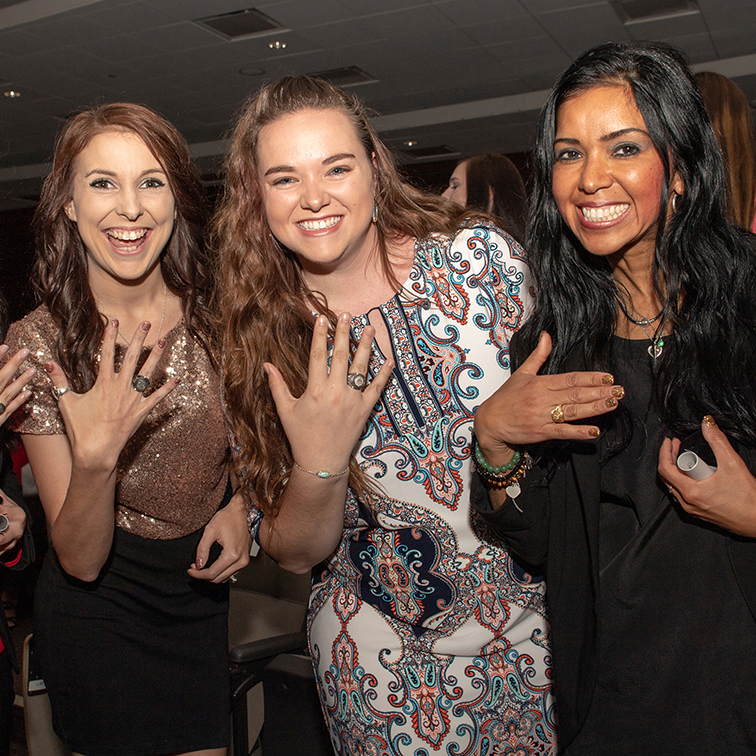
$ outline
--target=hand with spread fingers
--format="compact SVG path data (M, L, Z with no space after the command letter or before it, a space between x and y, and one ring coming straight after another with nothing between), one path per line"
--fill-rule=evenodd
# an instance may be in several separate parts
M29 350L24 348L5 361L0 370L0 426L33 394L27 387L29 382L36 373L36 368L30 368L13 381L13 377L29 354ZM0 348L0 359L4 359L8 352L8 346L3 344Z
M551 337L543 331L536 348L523 363L497 391L480 406L475 416L475 430L476 438L488 463L494 465L507 464L514 454L513 446L552 440L593 440L599 436L599 428L594 425L574 423L613 411L624 394L623 387L613 385L613 376L599 372L575 372L551 375L538 375L539 371L551 353Z
M713 417L707 414L702 423L702 434L716 457L717 471L702 480L695 480L679 469L676 462L681 449L679 438L665 439L660 450L658 470L661 478L677 501L688 514L742 536L756 537L756 479L751 473L742 458L733 448L726 435L717 425Z
M277 515L263 518L260 528L260 540L264 549L289 571L306 573L316 564L330 555L341 539L351 456L369 416L387 383L395 363L388 359L371 382L367 380L369 360L375 332L372 326L366 327L350 365L350 314L344 313L338 318L329 368L327 335L328 323L326 316L318 316L314 325L307 386L301 397L294 398L279 371L272 365L266 364L270 387L281 422L290 444L294 465Z
M147 396L143 393L149 386L150 378L163 352L165 341L161 339L153 347L141 370L141 374L136 375L136 367L143 343L150 329L150 323L144 322L139 326L127 349L120 372L116 372L114 366L115 345L118 332L118 321L111 321L106 328L102 344L100 365L97 379L91 389L83 394L76 394L68 387L66 376L58 365L51 361L44 364L52 383L52 392L58 402L64 421L74 460L90 468L113 469L124 446L144 420L148 413L180 383L180 378L171 379Z
M373 380L368 383L367 377L371 346L375 333L372 327L366 327L350 366L350 350L349 341L351 317L347 312L338 318L329 370L327 337L328 323L326 316L318 316L314 326L309 366L308 384L304 393L298 398L293 397L278 370L272 365L266 365L271 390L278 413L290 444L295 465L299 470L325 478L347 473L352 452L364 428L366 421L385 386L393 368L393 361L387 360Z

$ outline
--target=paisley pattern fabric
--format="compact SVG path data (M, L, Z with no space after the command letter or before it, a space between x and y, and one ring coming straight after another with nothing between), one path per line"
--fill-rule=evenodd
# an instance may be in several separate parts
M396 361L394 373L367 424L359 445L358 460L382 492L363 502L348 494L343 538L333 558L314 574L308 623L312 655L335 750L339 755L446 756L555 754L555 716L550 684L548 634L542 582L519 569L493 534L470 513L467 491L471 474L470 428L476 407L509 376L509 338L522 322L531 301L521 247L490 225L460 231L453 239L437 237L416 241L415 263L403 290L384 305L352 320L355 342L372 319L382 318L392 339L393 354L384 356L374 343L370 372L374 375L388 356Z

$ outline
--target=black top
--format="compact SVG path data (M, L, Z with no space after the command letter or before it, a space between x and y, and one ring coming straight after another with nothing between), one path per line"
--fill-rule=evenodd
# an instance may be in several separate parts
M667 492L657 475L658 453L665 432L651 401L653 378L647 341L613 340L615 382L626 387L622 413L632 418L632 437L622 452L608 458L606 434L598 444L558 447L547 465L534 467L523 484L520 513L508 502L493 513L480 486L473 493L473 504L505 537L515 552L531 563L546 563L547 597L551 614L555 688L559 713L561 752L573 756L632 756L643 752L657 756L753 754L756 749L756 701L752 684L756 662L756 623L752 614L755 540L740 538L686 514ZM751 450L741 450L748 464L754 462Z

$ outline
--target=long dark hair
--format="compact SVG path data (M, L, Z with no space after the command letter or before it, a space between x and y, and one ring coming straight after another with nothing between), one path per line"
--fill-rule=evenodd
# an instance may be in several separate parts
M484 212L489 212L496 218L497 224L515 238L520 244L524 241L527 218L527 195L521 175L514 163L505 155L490 153L473 156L465 161L467 194L466 207Z
M377 249L385 274L398 291L401 287L391 272L388 243L409 236L423 238L435 231L452 235L459 228L463 218L450 202L415 188L400 179L393 157L371 126L366 108L358 98L325 80L303 76L288 76L262 87L248 102L235 125L225 166L225 191L214 221L214 238L219 254L217 293L220 321L218 336L227 409L241 446L234 463L244 474L243 485L265 513L274 514L293 463L289 446L273 402L262 363L273 361L296 396L305 391L314 312L327 313L333 325L336 317L323 297L306 286L298 259L273 237L268 226L257 167L257 146L261 128L283 117L306 109L339 111L348 118L374 165ZM348 484L358 495L367 493L369 483L353 457Z
M71 198L77 157L96 135L110 131L129 132L141 138L165 171L175 201L176 217L172 234L160 258L161 270L168 289L179 297L188 329L208 349L206 337L211 327L209 304L212 292L211 266L202 241L202 233L208 216L202 184L185 140L173 126L151 109L131 103L111 103L88 109L71 117L65 124L57 139L51 170L43 185L40 202L34 217L37 253L35 283L42 301L48 308L59 330L56 346L56 357L75 390L84 391L91 387L97 375L97 356L104 332L106 319L98 310L88 282L87 254L75 223L63 211Z
M615 43L600 46L582 55L556 82L540 115L536 137L534 183L531 201L528 253L536 294L535 310L512 344L514 362L519 365L536 344L541 330L549 331L555 344L543 372L563 372L567 356L579 349L587 370L610 370L609 347L617 323L616 287L606 260L588 254L570 231L559 212L551 190L556 119L560 105L569 98L596 86L617 85L629 87L665 169L653 269L658 296L675 331L657 362L656 400L665 423L681 432L699 423L704 414L711 413L731 436L756 444L756 414L751 387L756 375L756 275L749 235L727 222L725 213L726 179L721 154L698 88L681 53L669 45L645 43ZM685 182L668 223L666 218L671 178L675 170Z

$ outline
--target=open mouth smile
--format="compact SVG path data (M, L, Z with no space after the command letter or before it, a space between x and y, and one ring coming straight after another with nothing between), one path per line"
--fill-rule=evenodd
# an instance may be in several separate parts
M306 231L314 231L325 230L334 226L340 221L342 220L343 216L333 216L322 220L300 221L297 224L300 228Z
M584 220L590 223L599 223L612 221L623 215L630 207L629 203L620 203L596 207L579 206Z
M129 230L113 229L108 229L104 232L110 243L118 252L125 253L137 252L149 236L150 229L146 228Z

